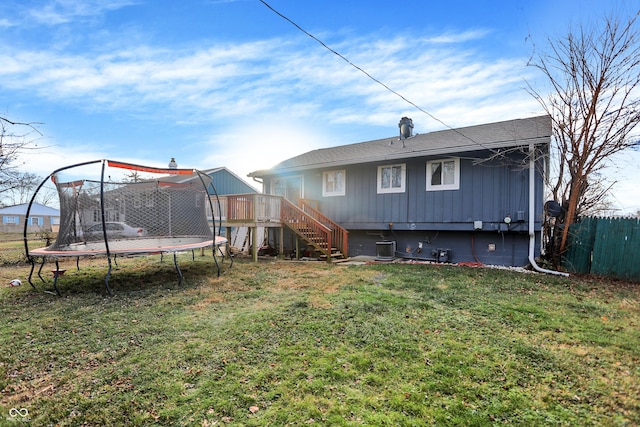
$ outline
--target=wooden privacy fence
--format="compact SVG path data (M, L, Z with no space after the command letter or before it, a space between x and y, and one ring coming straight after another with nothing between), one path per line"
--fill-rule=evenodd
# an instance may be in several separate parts
M581 217L577 223L570 225L570 243L567 251L563 258L563 265L569 272L600 275L635 281L640 281L640 219L632 218L615 218Z

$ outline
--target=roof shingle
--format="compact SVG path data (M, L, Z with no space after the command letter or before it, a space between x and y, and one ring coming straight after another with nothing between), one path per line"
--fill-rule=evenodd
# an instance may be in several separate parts
M419 134L401 141L398 136L322 149L317 149L286 160L267 170L260 170L250 173L249 177L258 177L325 167L343 166L353 164L428 156L448 155L481 150L490 150L526 146L532 142L536 144L547 143L551 135L551 118L547 115L523 119L519 119Z

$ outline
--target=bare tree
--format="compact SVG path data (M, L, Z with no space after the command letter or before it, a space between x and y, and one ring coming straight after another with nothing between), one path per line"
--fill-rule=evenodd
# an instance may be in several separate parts
M134 183L146 180L147 178L143 176L137 171L131 171L131 172L125 175L123 179L123 182L127 182Z
M606 193L615 182L603 181L601 172L610 164L612 156L623 151L640 147L640 140L632 134L640 122L640 36L637 22L639 13L625 21L612 17L603 18L601 27L587 28L581 26L556 40L548 39L548 50L532 55L529 65L541 71L550 86L548 94L534 88L529 83L529 91L539 102L552 119L554 131L554 149L557 160L554 182L550 186L552 197L562 205L564 214L556 221L556 246L552 249L554 262L558 266L560 255L566 250L569 227L579 215L594 209L604 200Z
M0 116L0 200L4 199L8 196L24 187L24 178L31 174L21 172L19 168L15 163L20 154L28 150L37 149L35 142L35 138L42 136L35 124L29 123L14 122L5 117Z
M10 201L14 205L28 202L32 193L35 190L42 180L43 179L35 174L27 172L22 172L16 171L13 175L14 181L8 190L6 191L5 200Z

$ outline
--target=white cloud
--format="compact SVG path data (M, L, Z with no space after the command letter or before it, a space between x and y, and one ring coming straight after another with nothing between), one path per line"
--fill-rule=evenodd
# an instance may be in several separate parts
M90 105L91 109L125 108L131 112L162 108L168 116L189 116L191 120L209 120L212 114L222 117L261 112L292 111L299 115L323 114L346 105L355 110L367 109L370 117L379 116L381 112L407 107L406 103L336 56L319 47L309 47L307 40L271 40L235 45L223 45L190 51L162 49L145 46L132 50L128 48L94 56L42 51L22 52L5 51L0 57L1 62L10 65L0 71L3 78L1 84L10 89L32 91L51 100ZM471 53L461 50L432 49L425 43L418 46L405 36L390 40L368 39L354 40L340 47L354 63L410 100L428 110L453 101L465 102L470 110L479 98L494 97L501 105L500 94L523 74L523 63L518 60L473 59Z
M426 38L425 39L427 42L439 44L452 44L465 42L484 38L491 31L484 29L477 29L461 32L449 32L435 36Z
M40 7L35 7L28 10L28 15L37 22L47 25L57 25L70 22L80 17L87 17L100 15L107 11L114 10L137 3L130 0L54 0Z

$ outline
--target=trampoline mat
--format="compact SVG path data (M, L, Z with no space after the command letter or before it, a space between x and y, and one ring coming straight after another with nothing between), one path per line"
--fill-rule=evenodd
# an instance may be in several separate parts
M117 254L172 253L212 246L215 241L216 246L227 244L227 239L217 235L214 240L209 239L204 241L202 237L175 237L157 238L135 239L111 240L108 242L109 254L113 255ZM29 251L29 255L39 257L71 257L95 255L107 255L107 248L104 241L97 241L95 242L84 242L71 244L54 250L49 247L38 248Z

